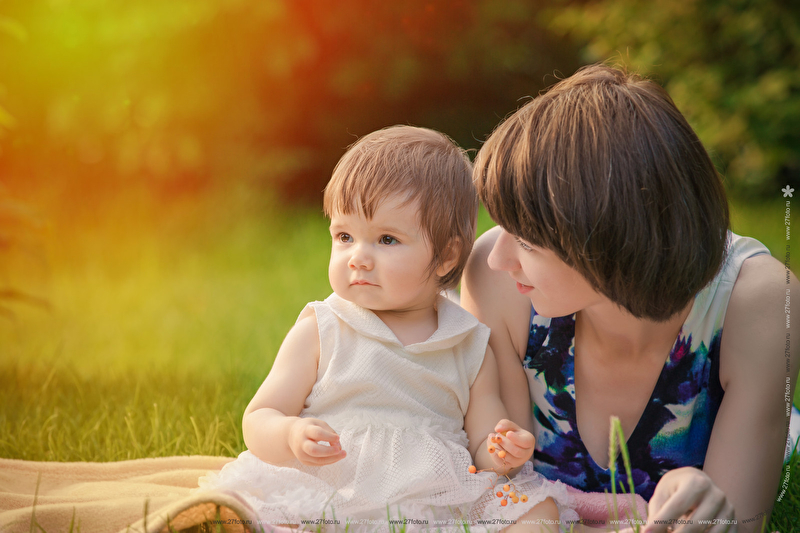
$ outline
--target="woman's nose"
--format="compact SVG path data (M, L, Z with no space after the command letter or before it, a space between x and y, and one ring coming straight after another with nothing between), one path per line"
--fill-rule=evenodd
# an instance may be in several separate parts
M371 253L364 244L358 244L353 246L351 256L348 264L351 269L361 269L372 270L374 263Z
M519 262L514 252L516 244L513 237L505 230L502 229L487 259L487 263L492 270L503 271L514 271L520 268Z

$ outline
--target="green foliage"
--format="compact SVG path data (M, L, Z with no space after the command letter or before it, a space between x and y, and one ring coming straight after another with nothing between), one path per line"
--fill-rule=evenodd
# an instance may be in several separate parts
M781 479L781 483L787 475L789 482L786 492L779 490L769 523L764 531L770 532L793 533L800 532L800 454L798 449L796 448L787 464L784 465Z
M6 178L39 194L46 188L74 201L89 189L123 190L132 182L143 181L170 198L215 184L242 182L280 190L296 198L318 198L336 161L355 137L392 124L407 123L441 129L472 149L523 96L537 93L546 74L575 66L575 53L537 23L538 4L532 0L508 2L448 0L402 2L281 0L134 1L117 3L94 0L38 2L7 0L3 9L27 28L27 43L0 49L0 78L7 83L8 105L21 127L9 142Z
M46 261L42 247L41 232L43 225L40 218L27 206L10 196L0 183L0 320L15 320L17 307L33 306L45 310L49 310L49 304L45 298L35 295L41 291L41 276L34 275L38 269L40 275L46 267Z
M767 199L756 202L749 201L735 197L731 199L731 223L732 229L735 233L756 238L768 247L773 256L783 261L787 243L794 250L800 247L800 243L795 237L787 242L784 222L785 202L780 192ZM788 264L794 273L800 272L800 265L796 259Z
M661 81L694 128L734 188L750 191L775 191L787 182L796 183L800 180L800 86L800 13L796 4L779 0L694 0L685 2L622 0L592 0L551 10L548 17L553 27L573 36L584 44L583 53L585 62L618 60Z
M8 17L0 16L0 44L6 38L14 39L19 42L25 42L27 38L27 33L25 29L19 22L12 18ZM16 119L6 110L4 106L0 105L0 139L6 136L9 130L13 129L16 125ZM0 89L2 89L3 85L0 85Z

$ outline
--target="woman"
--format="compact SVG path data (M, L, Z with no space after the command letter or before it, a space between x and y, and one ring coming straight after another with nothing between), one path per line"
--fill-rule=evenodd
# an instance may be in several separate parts
M788 378L797 376L797 341L784 354L789 333L783 304L790 291L799 294L797 279L757 241L730 234L725 191L709 156L666 92L659 85L609 67L596 65L582 69L517 111L492 134L476 157L474 177L483 202L498 226L477 241L462 284L462 304L492 329L490 344L498 360L503 397L512 419L536 435L535 470L585 491L611 491L609 464L609 416L619 417L631 457L635 490L648 501L648 531L724 531L735 517L739 521L729 531L757 531L768 516L778 488L788 420L783 392ZM628 487L620 459L617 481Z

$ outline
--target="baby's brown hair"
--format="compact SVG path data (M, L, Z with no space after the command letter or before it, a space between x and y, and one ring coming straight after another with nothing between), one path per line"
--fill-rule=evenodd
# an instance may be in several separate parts
M366 135L352 145L337 164L324 193L324 212L329 218L335 213L347 214L362 213L370 220L381 202L392 196L401 196L407 203L418 202L420 226L433 251L433 257L428 270L431 274L454 254L456 266L438 280L441 289L454 288L458 283L474 242L478 204L477 194L472 179L472 166L465 152L444 134L429 129L409 126L393 126Z

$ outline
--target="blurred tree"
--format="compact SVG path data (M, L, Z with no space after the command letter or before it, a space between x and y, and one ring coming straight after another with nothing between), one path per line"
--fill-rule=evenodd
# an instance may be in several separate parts
M406 2L290 0L190 0L110 2L106 0L5 0L3 10L28 28L28 43L22 51L0 47L0 79L8 80L8 105L19 125L6 143L5 157L14 186L79 200L78 205L90 205L101 190L123 192L134 183L146 183L165 198L217 184L233 187L242 182L279 190L292 198L318 199L336 161L357 136L400 122L441 129L466 147L475 148L503 116L517 107L520 96L537 94L555 68L570 71L577 66L577 51L539 24L539 13L548 4L533 0L410 0Z
M689 0L683 1L592 0L585 2L568 2L550 9L547 18L551 27L573 37L583 45L584 62L617 59L642 72L654 75L662 82L700 136L734 191L773 193L788 182L796 187L800 184L800 41L800 3L784 0Z
M27 37L27 33L22 25L17 21L12 18L0 16L0 40L9 39L13 39L19 42L25 42ZM8 133L15 125L16 121L12 115L6 110L4 106L0 104L0 138L6 137ZM4 85L0 84L0 96L4 96L6 89Z
M48 309L49 305L47 301L22 288L21 278L17 275L21 271L30 271L33 262L34 267L45 263L37 234L41 228L41 223L33 212L19 201L10 197L5 187L0 182L0 319L16 319L14 308L16 304L28 304ZM0 16L0 42L6 44L7 40L23 43L27 41L27 33L23 25L13 18ZM8 138L18 123L16 119L0 104L0 140ZM5 86L0 83L0 96L5 96ZM0 149L0 171L3 170L3 154ZM23 268L15 268L21 264Z

